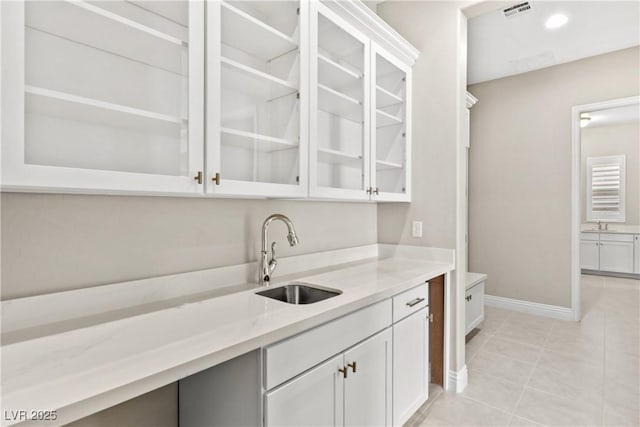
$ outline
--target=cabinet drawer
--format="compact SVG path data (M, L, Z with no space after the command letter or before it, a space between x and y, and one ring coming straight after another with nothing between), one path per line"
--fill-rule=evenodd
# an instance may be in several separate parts
M484 282L480 282L466 291L465 296L465 334L469 333L474 328L484 319Z
M581 240L594 241L598 241L599 239L599 234L597 233L592 233L582 232L581 235Z
M394 323L415 312L423 308L428 305L428 282L419 285L394 297L393 298L393 321Z
M391 300L385 300L305 332L272 345L264 349L265 381L265 389L270 389L297 375L385 328L391 325L392 315Z
M633 242L634 239L632 234L623 234L605 233L601 233L600 236L600 240L603 241L627 242Z

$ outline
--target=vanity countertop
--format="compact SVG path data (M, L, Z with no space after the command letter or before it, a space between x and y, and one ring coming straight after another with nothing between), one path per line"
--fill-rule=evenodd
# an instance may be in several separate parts
M594 233L611 233L634 234L640 234L640 225L632 225L612 223L607 223L609 229L605 230L598 230L596 224L593 223L581 224L581 232Z
M76 419L90 408L94 411L121 402L263 346L270 344L404 291L422 282L451 271L454 267L452 262L397 257L366 260L308 276L298 275L297 280L342 291L341 295L309 305L293 305L256 295L258 289L247 286L241 291L194 301L122 318L67 329L61 332L15 341L2 346L2 376L3 410L58 410L58 422ZM18 422L3 419L3 425L12 425Z
M467 272L465 276L465 289L467 290L473 287L477 284L487 280L487 274L481 273L479 273Z

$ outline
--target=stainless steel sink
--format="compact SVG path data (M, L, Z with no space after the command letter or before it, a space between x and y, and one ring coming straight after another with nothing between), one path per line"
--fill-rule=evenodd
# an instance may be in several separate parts
M259 295L292 304L310 304L324 300L341 294L342 292L337 290L314 287L304 283L292 283L287 285L268 289L257 293Z

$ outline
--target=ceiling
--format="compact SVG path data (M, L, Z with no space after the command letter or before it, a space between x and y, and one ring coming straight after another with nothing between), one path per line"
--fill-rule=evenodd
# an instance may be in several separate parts
M640 1L530 1L531 10L508 18L504 16L503 7L471 18L468 22L468 83L472 84L504 77L638 45L640 44ZM563 13L570 19L566 25L552 30L545 28L545 22L548 17L557 13ZM524 2L516 0L513 5Z
M619 125L640 122L640 106L637 104L628 106L594 111L589 113L590 120L587 126L587 128L601 127Z

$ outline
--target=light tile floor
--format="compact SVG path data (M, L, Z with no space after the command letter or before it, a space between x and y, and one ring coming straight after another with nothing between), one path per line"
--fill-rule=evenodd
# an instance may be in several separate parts
M466 353L470 384L462 394L445 393L424 405L404 427L437 426L640 426L640 280L582 275L583 320L579 323L557 320L487 307L485 319L478 334L467 342Z

